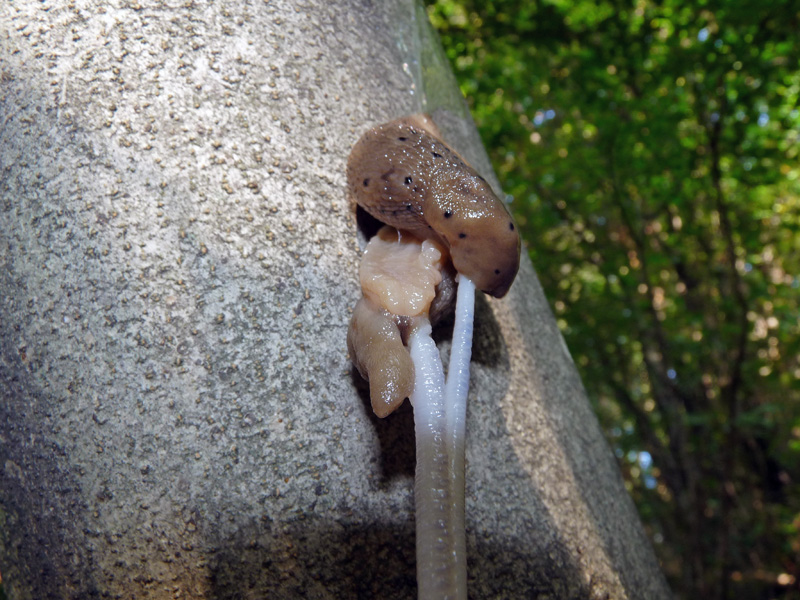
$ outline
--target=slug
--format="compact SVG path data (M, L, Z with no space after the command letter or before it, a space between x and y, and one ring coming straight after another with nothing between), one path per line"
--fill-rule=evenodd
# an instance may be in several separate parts
M413 391L414 377L414 370L408 350L404 346L398 326L389 314L366 298L362 298L356 305L351 321L347 338L348 349L355 365L361 375L369 382L371 403L373 411L379 418L384 418L398 408Z
M422 240L411 234L385 226L370 241L364 253L360 269L360 278L363 296L354 309L347 337L348 350L356 368L369 383L372 408L377 417L383 418L398 408L414 389L414 370L406 344L410 333L423 318L434 323L451 312L456 295L455 275L450 264L447 249L434 239Z
M499 298L506 294L519 268L520 252L520 237L512 218L502 201L493 193L486 180L440 139L434 124L427 115L414 115L375 127L364 134L352 149L347 166L348 187L351 198L376 219L395 228L408 231L421 238L436 237L447 246L455 269L473 281L479 290Z

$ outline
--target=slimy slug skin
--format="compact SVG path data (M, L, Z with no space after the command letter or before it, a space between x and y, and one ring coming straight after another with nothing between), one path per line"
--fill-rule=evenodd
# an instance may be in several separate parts
M364 253L360 275L363 297L354 310L348 333L348 347L352 360L363 377L369 381L372 406L376 416L384 417L393 412L414 389L414 368L405 345L411 332L422 322L434 323L451 312L456 296L455 273L460 273L473 281L478 289L499 298L506 294L518 270L520 257L520 238L516 227L504 204L495 196L487 182L454 151L442 142L435 124L425 115L413 115L370 129L355 145L348 160L347 173L350 198L386 226L371 239Z
M448 261L448 251L436 238L420 239L406 231L401 231L385 225L369 242L364 252L359 274L362 292L366 297L395 315L411 317L427 314L436 294L436 288L442 280L441 272L444 264Z
M421 239L407 232L402 232L385 225L370 241L365 251L360 268L360 278L363 296L354 309L348 332L347 343L351 358L360 373L369 383L372 408L377 417L383 418L398 408L414 389L414 367L405 344L411 331L422 318L434 322L451 311L455 298L455 280L446 247L434 238Z
M425 115L414 115L375 127L364 134L351 151L347 166L348 186L351 197L373 217L398 229L409 231L421 239L436 237L448 246L455 269L473 281L478 289L499 298L506 294L518 271L521 245L518 231L509 212L484 179L454 151L441 140L433 122Z
M379 418L384 418L399 407L405 399L410 396L414 385L414 368L408 351L403 344L398 326L389 313L366 298L362 298L356 305L349 327L347 339L348 348L352 360L361 375L369 382L371 403L373 411Z

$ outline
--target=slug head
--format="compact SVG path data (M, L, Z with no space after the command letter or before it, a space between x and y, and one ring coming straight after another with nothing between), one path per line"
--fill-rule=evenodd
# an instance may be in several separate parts
M441 189L445 192L434 204L436 208L426 210L425 219L448 244L455 269L471 279L479 290L499 298L504 296L510 288L519 268L521 244L518 230L506 207L495 195L482 177L476 173L449 180Z

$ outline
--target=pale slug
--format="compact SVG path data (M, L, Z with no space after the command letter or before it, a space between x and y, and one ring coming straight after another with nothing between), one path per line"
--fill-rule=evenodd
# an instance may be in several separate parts
M355 307L348 332L347 343L351 358L362 376L369 381L372 407L377 416L383 418L398 408L405 398L410 397L414 384L414 370L408 351L405 346L410 331L422 318L434 323L451 311L455 296L455 281L446 248L436 239L421 240L412 234L384 226L370 241L364 253L360 273L363 297Z

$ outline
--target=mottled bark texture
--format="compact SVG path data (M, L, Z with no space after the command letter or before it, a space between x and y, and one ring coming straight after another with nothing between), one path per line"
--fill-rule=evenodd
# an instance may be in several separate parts
M357 227L345 197L345 165L349 149L368 126L425 108L435 111L451 142L489 176L484 156L446 70L442 70L418 9L406 2L235 0L17 0L0 4L0 570L10 598L410 598L415 594L412 415L408 406L384 421L371 416L365 385L350 366L345 345L348 318L359 295ZM467 515L471 598L667 598L665 584L527 257L515 286L503 301L479 299L468 424ZM446 351L447 325L436 334Z

